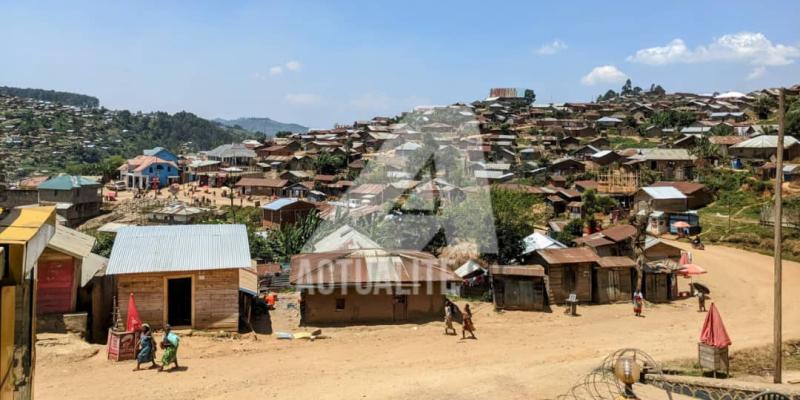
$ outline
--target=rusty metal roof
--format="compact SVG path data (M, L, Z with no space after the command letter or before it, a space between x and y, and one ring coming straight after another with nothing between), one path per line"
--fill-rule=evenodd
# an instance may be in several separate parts
M565 264L591 262L597 261L598 257L589 247L580 247L578 248L551 249L540 250L536 252L549 264Z
M632 268L636 266L636 262L629 257L623 256L608 256L604 257L600 257L597 261L598 265L603 268Z
M541 277L545 277L545 271L543 267L539 265L503 266L497 265L489 267L492 275L505 276L518 276Z
M404 284L426 282L453 282L461 280L451 270L440 265L438 259L428 253L405 250L361 249L296 255L292 257L290 283L300 286L338 286L372 284Z
M630 238L636 235L636 228L629 224L623 224L610 227L605 229L600 232L607 238L615 242L619 242Z

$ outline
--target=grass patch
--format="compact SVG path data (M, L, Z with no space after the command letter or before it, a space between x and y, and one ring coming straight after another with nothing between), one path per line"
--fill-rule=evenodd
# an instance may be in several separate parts
M759 195L749 192L742 192L745 193L741 202L730 209L734 210L729 226L728 214L729 210L727 206L714 203L705 208L698 211L703 230L700 236L708 243L716 243L768 255L773 253L774 234L773 227L761 225L759 220L762 204L770 200L765 200ZM786 260L800 261L800 231L784 227L783 232L783 255Z
M766 345L734 351L730 354L730 370L731 376L744 375L766 376L771 374L773 362L771 345ZM681 375L696 376L703 376L698 363L696 359L680 359L666 362L662 365L662 369L668 371L673 371ZM800 340L791 340L783 343L784 365L784 370L800 370Z
M612 149L619 150L617 149L636 148L652 148L657 147L659 143L651 141L645 138L640 139L635 137L623 136L609 136L608 139L610 143Z

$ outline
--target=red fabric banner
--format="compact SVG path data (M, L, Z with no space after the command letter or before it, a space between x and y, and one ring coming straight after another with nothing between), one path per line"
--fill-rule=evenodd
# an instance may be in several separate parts
M719 313L714 303L712 303L708 311L703 327L701 331L700 340L704 344L718 348L723 348L731 345L732 342L729 336Z
M126 331L137 331L142 327L142 323L135 301L133 292L130 295L128 307L127 314Z

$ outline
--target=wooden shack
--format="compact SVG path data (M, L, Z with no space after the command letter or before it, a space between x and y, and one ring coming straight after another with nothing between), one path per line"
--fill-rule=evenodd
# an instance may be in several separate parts
M96 242L94 237L57 224L55 233L40 257L37 273L37 324L40 332L59 332L67 330L92 339L90 324L95 320L103 320L111 311L103 306L111 301L111 296L100 296L103 291L103 280L93 280L96 274L105 269L108 259L90 252ZM91 296L94 289L100 291L96 297Z
M608 256L598 258L595 269L593 271L593 302L600 304L630 301L633 296L633 292L635 288L636 270L635 271L636 264L634 260L629 257L623 256Z
M545 269L539 265L525 265L523 266L491 266L490 270L494 305L496 309L545 311L547 307L547 301L545 279Z
M459 278L448 269L439 265L438 260L428 253L402 250L390 251L380 249L344 250L292 256L290 282L301 292L301 324L353 324L376 323L403 323L407 321L428 321L442 318L447 283L459 282Z
M674 262L667 259L646 263L643 272L643 283L642 292L645 299L651 302L658 303L668 302L676 298L678 294L678 280L676 274L680 267Z
M245 225L172 225L168 226L133 226L120 229L117 234L106 274L116 276L116 298L126 300L130 293L134 294L142 321L157 329L169 324L173 326L200 329L213 329L234 331L238 329L240 298L243 294L249 296L257 296L257 283L256 272L251 260ZM127 315L127 301L119 301L120 315Z
M544 267L549 280L549 284L552 298L555 304L563 304L570 294L575 293L579 301L586 302L592 302L592 282L593 268L599 257L589 248L580 246L580 248L546 249L536 251L533 260Z
M271 202L261 207L263 211L262 220L262 226L266 228L275 229L279 229L285 226L294 224L303 220L310 214L316 211L316 206L312 203L301 200L297 198L282 198Z

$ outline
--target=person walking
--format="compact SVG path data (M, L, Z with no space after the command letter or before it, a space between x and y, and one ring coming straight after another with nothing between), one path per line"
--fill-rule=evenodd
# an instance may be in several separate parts
M642 317L642 311L644 302L643 299L642 293L640 291L636 291L634 295L633 300L633 305L635 316L640 317Z
M466 339L466 331L470 333L472 339L477 339L474 333L475 329L472 319L472 315L471 310L469 304L466 304L464 310L463 314L462 333L462 339Z
M699 309L698 312L706 312L706 304L705 306L707 295L702 291L697 290L698 305Z
M161 346L164 351L162 358L162 364L159 371L163 371L169 364L174 364L175 368L179 368L177 357L177 350L179 346L179 337L171 330L171 326L167 324L165 327L165 333L163 341L161 342Z
M155 363L156 349L150 326L146 323L142 325L139 341L137 344L137 365L134 371L140 370L140 365L143 363L152 362L150 368L155 368L159 366Z
M453 309L455 305L449 300L445 298L444 312L445 310L445 335L450 335L452 330L452 335L457 335L457 331L455 329L453 325Z

